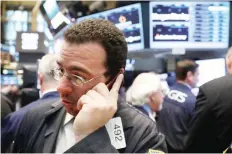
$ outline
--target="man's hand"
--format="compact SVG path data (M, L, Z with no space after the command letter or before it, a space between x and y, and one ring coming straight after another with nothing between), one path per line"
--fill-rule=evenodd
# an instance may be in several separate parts
M74 125L73 125L76 138L77 141L79 141L90 134L106 124L113 116L115 113L117 109L118 93L120 87L123 79L123 74L120 74L117 78L111 90L109 91L107 87L104 83L100 83L96 85L93 89L89 90L86 94L81 97L78 102L77 105L78 110L80 110L78 114L75 118Z

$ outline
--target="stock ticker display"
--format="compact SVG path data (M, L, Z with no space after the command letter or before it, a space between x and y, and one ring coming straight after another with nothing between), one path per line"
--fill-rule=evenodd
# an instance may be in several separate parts
M128 50L130 51L143 49L144 48L143 29L142 18L141 5L139 4L132 4L134 5L130 5L114 9L107 11L102 12L87 16L77 19L77 22L79 22L85 19L90 19L99 18L108 20L115 24L115 26L121 30L123 32L127 42L128 46Z
M173 48L227 48L229 41L229 2L166 2L150 2L150 47L158 49L165 48Z

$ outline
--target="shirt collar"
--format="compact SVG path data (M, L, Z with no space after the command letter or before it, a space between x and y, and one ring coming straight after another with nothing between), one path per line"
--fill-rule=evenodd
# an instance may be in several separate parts
M155 120L153 116L153 112L151 108L148 104L144 104L143 106L144 110L148 113L149 116L154 122Z
M152 111L149 105L148 104L144 104L143 107L145 111L149 114L152 114Z
M75 117L67 112L65 116L65 119L63 125L64 126L70 122L70 121Z
M192 90L192 87L188 84L184 82L179 81L177 82L186 86L191 90Z

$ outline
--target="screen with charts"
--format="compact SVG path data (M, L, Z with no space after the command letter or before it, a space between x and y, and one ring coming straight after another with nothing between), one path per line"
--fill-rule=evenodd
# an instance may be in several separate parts
M230 6L229 2L150 2L150 48L158 49L175 48L199 49L222 48L220 49L228 48L229 40L229 22Z
M144 48L143 27L141 7L141 4L132 4L134 5L130 5L114 9L107 11L102 12L87 16L77 19L77 22L79 22L85 19L99 18L108 20L115 24L115 26L121 30L123 32L126 39L126 41L128 45L128 51L133 51L137 50L144 49Z
M200 60L196 61L196 62L199 66L198 71L199 69L199 81L197 85L198 87L202 85L207 82L212 80L226 75L226 68L225 59L223 58L219 58L217 59Z

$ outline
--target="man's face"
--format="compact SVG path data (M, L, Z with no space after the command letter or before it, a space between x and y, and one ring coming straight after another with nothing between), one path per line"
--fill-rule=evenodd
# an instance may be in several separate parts
M151 98L150 97L151 101L150 105L154 113L155 112L160 111L162 108L162 104L164 99L164 95L162 91L161 90L154 93L152 93Z
M101 82L105 83L107 79L103 74L107 72L105 65L106 57L106 52L100 44L96 43L88 43L76 45L77 44L70 44L65 41L61 50L60 58L57 62L61 70L67 74L71 74L79 76L85 79L85 81L89 80L97 76L100 76L93 80L81 86L77 86L72 83L65 75L60 79L59 84L57 89L59 93L65 108L67 112L75 116L79 112L77 109L77 103L80 97L85 94L96 85Z
M192 73L191 80L191 85L193 88L196 87L199 80L199 72L198 67L195 72L196 73Z
M226 63L227 64L227 70L229 74L232 75L232 56L230 56L229 58L227 58ZM230 58L230 59L229 59Z

